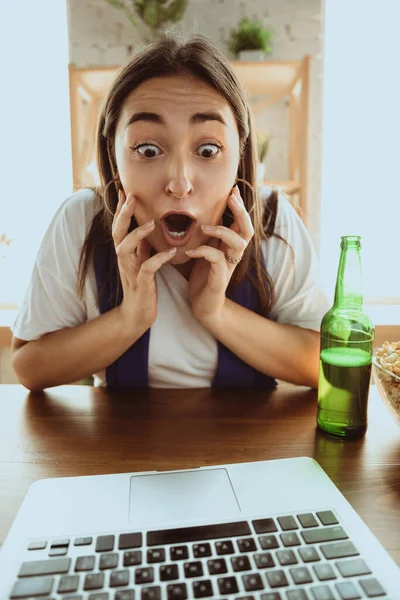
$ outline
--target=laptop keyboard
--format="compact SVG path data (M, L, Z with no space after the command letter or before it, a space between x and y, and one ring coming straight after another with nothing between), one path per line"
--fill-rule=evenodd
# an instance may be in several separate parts
M28 545L27 552L9 596L11 600L27 599L52 600L185 600L203 598L213 598L231 600L355 600L367 598L388 598L385 590L331 510L276 517L144 532L136 531L106 535L33 541Z

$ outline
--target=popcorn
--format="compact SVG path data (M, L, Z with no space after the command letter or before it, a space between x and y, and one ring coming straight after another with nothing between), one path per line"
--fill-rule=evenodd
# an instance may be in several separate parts
M375 370L375 374L379 381L376 381L377 385L385 395L389 403L396 412L400 419L400 342L394 342L390 343L385 341L383 345L376 350L375 357L375 362L383 368Z

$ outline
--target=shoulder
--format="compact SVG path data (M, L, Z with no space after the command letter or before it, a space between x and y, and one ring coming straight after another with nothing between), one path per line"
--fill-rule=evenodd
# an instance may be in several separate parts
M88 188L77 191L62 202L55 215L53 220L57 220L63 222L70 227L80 229L83 225L85 230L86 229L100 205L100 199L94 190Z
M44 236L38 253L37 260L40 264L47 264L51 256L64 253L77 260L78 255L84 242L90 224L100 202L99 196L92 189L83 189L74 193L63 201L55 213L50 223Z
M272 193L276 192L277 203L276 210L276 216L274 232L284 237L285 231L286 233L295 227L305 230L305 227L298 213L286 195L280 191L274 188L266 186L259 186L259 192L264 208L266 209Z

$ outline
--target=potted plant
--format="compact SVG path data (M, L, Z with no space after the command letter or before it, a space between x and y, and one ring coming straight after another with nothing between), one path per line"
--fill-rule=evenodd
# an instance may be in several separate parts
M267 132L257 132L256 136L257 142L257 155L258 159L257 170L257 181L261 185L265 178L266 165L263 163L267 155L269 147L269 137Z
M245 17L241 19L237 28L232 30L229 42L229 50L240 60L254 61L255 60L265 60L266 55L272 52L272 41L275 35L274 29L264 27L261 21L257 19L250 20Z
M125 15L134 26L138 26L138 21L137 17L147 25L151 32L151 37L154 38L168 21L175 23L182 19L188 4L188 0L105 0L107 3L116 8L122 10Z

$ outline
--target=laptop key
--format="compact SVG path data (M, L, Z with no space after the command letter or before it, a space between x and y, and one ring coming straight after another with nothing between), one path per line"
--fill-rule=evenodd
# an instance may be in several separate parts
M291 575L293 579L295 584L302 584L311 583L314 581L312 576L309 570L305 567L295 567L297 568L293 568L289 569Z
M63 595L62 600L83 600L83 596L79 595L74 595L72 596L64 596Z
M227 567L226 563L224 559L215 559L213 560L208 560L207 563L208 568L209 572L210 575L221 574L227 573Z
M54 582L54 578L45 577L47 578L34 579L22 581L18 581L14 586L10 596L11 599L29 598L34 597L46 595L51 593L53 586Z
M58 559L52 559L26 562L21 565L18 577L30 577L44 575L63 574L68 573L71 562L71 558L60 558Z
M361 559L353 559L349 560L342 561L335 563L338 569L343 577L352 577L362 575L367 575L372 573L365 561Z
M166 560L165 553L165 549L163 548L158 548L156 549L151 549L147 550L147 562L150 563L154 563L163 562Z
M262 533L270 533L278 531L278 529L276 525L274 520L271 518L266 518L268 519L263 519L253 520L252 523L254 527L257 534Z
M159 586L149 586L151 587L146 587L142 588L141 593L141 600L161 600L161 587Z
M262 549L267 550L269 550L274 549L279 547L279 543L277 540L276 536L272 535L268 535L270 536L261 536L258 538L261 545Z
M221 595L223 595L228 594L226 595L234 594L238 593L238 589L237 582L235 577L226 577L224 578L219 578L218 581L218 585Z
M49 557L62 556L63 556L67 555L68 551L68 547L56 547L54 548L50 548L49 553Z
M282 566L286 565L290 565L298 563L298 561L293 551L291 550L284 550L280 551L277 551L276 554L277 557L280 565Z
M219 524L172 529L151 531L147 533L147 546L154 546L167 544L184 543L212 539L236 537L242 536L251 535L251 531L249 525L246 521L240 521L238 522L225 523Z
M140 551L129 551L124 553L123 558L123 566L128 567L126 566L131 566L140 565L142 562L142 552Z
M92 544L92 537L79 537L81 538L76 538L74 542L74 546L81 546L88 545Z
M297 546L301 545L301 542L299 538L295 532L291 533L284 533L280 535L281 540L284 546L287 547Z
M98 536L96 542L96 546L95 551L98 552L112 552L114 548L115 540L115 536L113 535L105 535L103 536Z
M123 534L119 535L118 549L122 550L123 549L127 549L138 548L142 546L142 533L138 532L139 533L131 533Z
M187 598L187 588L185 583L178 583L176 584L169 584L167 587L167 596L168 600L186 600Z
M179 579L179 572L178 565L174 564L170 564L172 565L164 565L160 566L159 573L160 577L160 581L168 581L175 580Z
M84 585L83 589L86 591L97 590L95 589L100 589L105 586L104 585L104 574L102 573L98 573L94 574L87 574L85 578Z
M253 555L256 563L257 568L261 569L266 568L270 568L275 566L275 563L271 553L261 553Z
M309 600L309 596L307 594L304 589L298 589L296 590L291 590L286 592L287 598L289 600Z
M184 560L189 558L188 546L175 546L170 548L170 559L173 560Z
M326 559L332 559L349 557L359 555L358 551L352 542L344 542L340 543L328 544L320 546L320 548L324 555Z
M109 600L109 596L108 592L99 592L101 593L96 593L90 594L89 593L88 600Z
M135 583L137 584L148 583L152 583L154 580L154 568L152 567L147 567L142 568L137 568L135 571Z
M117 587L127 585L129 584L130 574L129 570L120 570L118 571L114 571L110 573L110 587Z
M212 552L211 551L211 547L209 543L205 543L203 544L195 544L193 547L193 554L195 558L199 558L211 556Z
M190 562L184 563L184 573L186 578L199 577L203 576L203 567L201 562L199 561L193 561L195 562Z
M311 588L311 591L313 595L313 599L316 600L335 600L335 598L331 590L327 585L322 585L324 586L319 586Z
M373 578L359 580L360 585L369 598L373 598L385 595L386 593L385 591L377 579Z
M235 572L245 571L253 569L252 568L248 556L240 556L238 557L232 557L231 560L232 567Z
M40 550L45 549L47 545L47 541L38 541L34 542L31 542L28 546L28 550Z
M247 591L254 591L264 589L264 585L262 581L261 576L257 573L254 574L244 575L243 574L242 578L244 586L246 590Z
M133 589L129 590L124 590L118 591L115 593L114 600L135 600L135 594ZM62 600L68 600L64 598L63 598Z
M93 556L81 556L83 557L78 557L75 564L75 572L88 571L90 571L94 569L95 563L95 557Z
M319 565L315 565L314 564L313 569L319 581L324 581L336 579L337 577L334 571L332 566L329 564L321 564Z
M193 582L193 593L195 598L205 598L213 596L213 589L212 582L209 580L200 580L202 581L197 581Z
M284 587L289 585L289 584L284 571L282 570L277 570L275 571L267 571L266 574L267 579L269 584L271 588Z
M311 547L300 548L298 551L302 560L306 563L311 562L316 562L321 560L321 559L316 549L316 548L311 546Z
M220 555L234 554L235 550L232 541L229 540L221 542L217 542L215 545L217 554Z
M61 577L57 590L58 593L77 592L79 585L79 581L80 579L78 575L69 575Z
M341 583L334 584L342 600L357 600L362 598L360 594L357 590L355 586L352 582L347 582Z
M256 551L257 547L255 542L253 538L247 538L243 539L239 539L237 542L238 547L240 552L245 552Z
M329 510L325 511L321 511L316 513L319 519L324 526L333 525L338 524L339 523L335 516L333 512Z
M307 544L311 544L348 539L348 536L345 532L342 527L338 526L334 527L319 528L312 530L305 531L301 531L301 535Z
M281 528L283 531L294 530L299 528L296 521L293 516L282 516L277 519Z
M312 513L305 513L297 515L298 520L299 520L302 527L305 528L316 527L319 525L318 522Z
M113 569L117 567L118 565L119 558L119 554L117 553L108 553L110 554L105 554L101 555L99 565L99 570Z
M279 592L268 592L270 593L265 593L261 595L261 600L282 600L282 598Z

